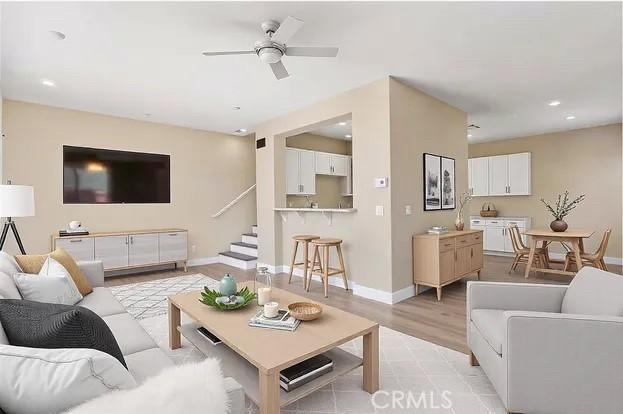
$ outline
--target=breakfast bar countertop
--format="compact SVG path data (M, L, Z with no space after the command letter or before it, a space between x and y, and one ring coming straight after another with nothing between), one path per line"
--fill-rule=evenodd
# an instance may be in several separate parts
M275 211L282 212L286 212L290 211L295 212L321 212L352 213L358 210L354 208L306 208L302 207L298 208L294 207L288 208L274 208Z

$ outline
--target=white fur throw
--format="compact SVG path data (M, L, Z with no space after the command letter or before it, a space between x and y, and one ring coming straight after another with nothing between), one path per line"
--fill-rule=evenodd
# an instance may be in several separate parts
M228 399L218 359L211 358L200 362L172 367L149 379L134 389L111 392L72 409L66 414L135 414L139 413L162 414L226 414L228 410Z

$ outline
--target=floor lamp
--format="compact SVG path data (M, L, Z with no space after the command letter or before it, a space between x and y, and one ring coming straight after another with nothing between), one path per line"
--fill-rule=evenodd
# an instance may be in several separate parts
M10 228L13 233L22 255L26 253L15 224L11 219L15 217L25 217L34 216L34 190L32 186L12 185L9 180L6 185L0 185L0 217L6 217L0 238L0 251L3 247Z

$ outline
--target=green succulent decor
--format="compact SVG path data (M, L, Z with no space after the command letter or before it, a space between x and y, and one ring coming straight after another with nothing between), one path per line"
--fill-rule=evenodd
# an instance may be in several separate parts
M198 300L204 304L219 310L232 310L244 308L256 298L256 295L246 287L237 292L236 295L233 295L228 298L232 301L226 304L221 298L225 298L219 291L210 289L208 287L204 287L204 291L201 292L201 299Z

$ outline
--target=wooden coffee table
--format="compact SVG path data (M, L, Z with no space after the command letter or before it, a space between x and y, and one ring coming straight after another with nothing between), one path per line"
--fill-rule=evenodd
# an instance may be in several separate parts
M323 387L337 378L363 365L362 389L371 394L379 390L379 327L377 323L321 303L324 312L318 320L302 323L295 332L249 327L247 322L260 308L254 303L237 311L218 311L199 302L200 291L169 296L169 344L171 349L179 349L182 334L203 353L220 359L224 375L233 377L242 385L248 397L259 405L261 414L278 414L281 408ZM290 392L280 390L279 379L280 371L308 358L322 353L330 357L334 363L333 371L322 376ZM284 309L290 303L311 300L280 289L272 288L272 298ZM337 347L359 336L363 336L363 358L357 357ZM195 330L198 326L203 326L222 340L224 344L214 346ZM187 314L195 321L181 326L180 312ZM253 282L240 283L239 287L247 286L252 289Z

